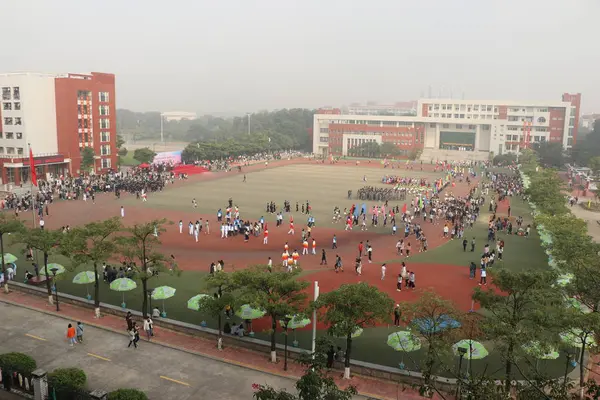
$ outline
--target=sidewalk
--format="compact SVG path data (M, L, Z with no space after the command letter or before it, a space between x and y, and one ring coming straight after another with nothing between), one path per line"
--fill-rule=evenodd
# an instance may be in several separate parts
M224 339L225 350L217 351L214 341L184 334L156 327L153 343L190 353L214 359L253 370L282 377L287 377L295 380L303 374L302 366L294 362L289 362L287 373L283 371L282 361L273 365L268 359L268 355L237 347L229 347L227 338ZM60 304L60 313L56 312L54 306L49 306L44 298L13 291L8 296L2 291L0 295L0 302L21 306L47 314L57 316L74 321L80 321L88 325L125 335L125 322L122 318L110 315L105 315L99 320L93 318L93 310L78 307L64 303ZM415 390L387 381L355 375L350 382L342 379L341 375L335 380L340 387L346 387L349 383L355 386L360 395L376 399L392 399L413 400L422 398ZM252 389L248 387L249 394Z

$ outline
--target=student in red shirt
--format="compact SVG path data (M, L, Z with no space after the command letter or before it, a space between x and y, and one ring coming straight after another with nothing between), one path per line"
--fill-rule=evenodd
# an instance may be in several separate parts
M361 241L358 246L359 256L360 257L362 257L364 246L363 247L363 242Z

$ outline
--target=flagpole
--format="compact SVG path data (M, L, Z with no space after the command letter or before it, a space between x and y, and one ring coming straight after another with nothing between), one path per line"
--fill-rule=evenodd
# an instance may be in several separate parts
M35 164L31 162L31 158L32 152L30 143L28 143L28 152L30 156L30 177L31 197L32 201L31 205L32 209L32 217L33 229L36 229L35 204L35 198L33 188L33 175L35 172L34 167L35 169ZM38 253L39 252L35 251L35 255L36 265L38 262Z

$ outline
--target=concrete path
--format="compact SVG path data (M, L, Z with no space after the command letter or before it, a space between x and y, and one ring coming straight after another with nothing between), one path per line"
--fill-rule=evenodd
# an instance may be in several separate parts
M0 327L0 353L15 351L27 353L37 360L38 366L48 371L61 367L80 367L86 372L90 389L112 390L129 387L145 391L151 399L167 399L178 400L208 398L215 399L246 400L252 397L252 383L269 384L275 387L293 390L294 381L288 379L254 371L171 349L141 339L138 349L127 348L128 340L125 336L88 326L85 329L84 343L71 348L66 342L65 335L68 322L63 319L12 305L0 303L0 313L2 320Z

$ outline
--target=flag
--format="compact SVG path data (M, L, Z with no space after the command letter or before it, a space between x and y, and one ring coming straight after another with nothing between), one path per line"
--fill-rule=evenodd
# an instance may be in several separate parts
M402 212L404 214L408 213L407 212L407 205L406 203L403 205Z
M33 152L32 154L32 150L30 147L29 157L29 161L31 173L31 180L33 185L36 186L37 186L37 179L35 166Z

